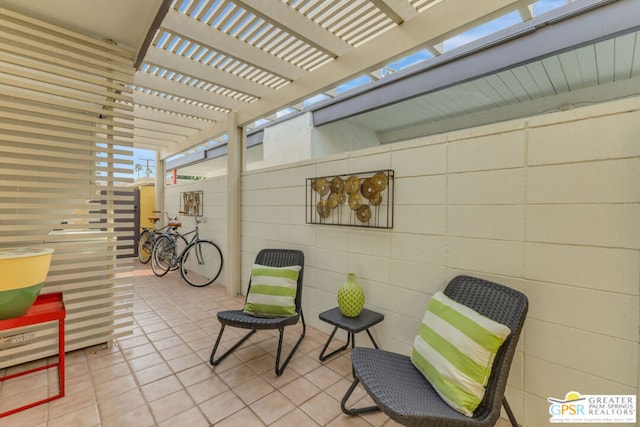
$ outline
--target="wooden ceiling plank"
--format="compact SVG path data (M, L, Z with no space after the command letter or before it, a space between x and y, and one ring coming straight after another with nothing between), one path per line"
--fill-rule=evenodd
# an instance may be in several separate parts
M163 23L163 27L173 33L195 41L202 46L206 46L215 51L223 53L229 57L236 58L289 80L293 80L305 74L304 70L250 45L236 38L210 27L187 16L170 10Z
M238 76L204 64L195 60L187 61L179 56L158 48L153 47L149 49L146 59L147 62L154 64L161 64L166 68L173 71L177 71L197 78L204 81L213 82L221 86L230 88L239 92L254 96L259 98L264 95L272 91L272 89Z
M172 100L158 96L145 93L144 92L134 91L134 102L135 104L181 114L215 121L226 119L226 113L219 111L206 109L196 106L177 101Z
M340 56L351 49L350 45L330 32L310 20L289 6L279 1L273 2L266 2L263 0L235 0L235 2L251 12L273 23L280 28L290 34L304 41L315 48L324 52L328 55L334 57Z
M225 96L218 95L212 92L206 91L169 79L142 72L138 72L134 79L134 85L141 87L182 97L207 104L221 107L225 109L237 110L243 107L247 104Z

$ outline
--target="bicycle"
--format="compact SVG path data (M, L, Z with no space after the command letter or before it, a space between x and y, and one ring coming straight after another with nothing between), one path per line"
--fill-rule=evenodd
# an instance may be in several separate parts
M144 227L139 237L138 244L138 259L143 264L150 262L153 246L154 246L158 236L164 233L169 229L169 225L166 225L156 230L156 224L161 218L157 216L147 218L153 223L153 227ZM169 216L167 212L154 210L153 213L164 213L167 218L167 222L170 223L173 219Z
M221 272L223 264L222 252L216 244L209 240L199 239L199 225L206 220L202 216L200 220L195 216L195 229L185 234L180 234L177 229L181 224L176 225L176 235L164 234L158 238L152 252L152 269L157 276L164 276L169 270L179 268L182 278L190 285L196 287L207 286L217 279ZM188 235L193 235L184 248L180 247Z

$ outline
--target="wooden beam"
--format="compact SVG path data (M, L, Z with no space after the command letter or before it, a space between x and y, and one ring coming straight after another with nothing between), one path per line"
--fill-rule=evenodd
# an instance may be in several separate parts
M147 53L147 51L153 40L158 29L160 28L161 24L170 8L171 4L174 0L163 0L163 1L147 33L144 41L136 57L134 64L134 68L138 70Z
M352 49L352 46L298 12L290 6L280 1L272 2L267 2L263 0L234 0L235 3L279 28L332 57L337 57Z

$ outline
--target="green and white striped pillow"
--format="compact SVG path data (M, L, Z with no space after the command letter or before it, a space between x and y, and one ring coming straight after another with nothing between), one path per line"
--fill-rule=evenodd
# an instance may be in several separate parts
M259 317L289 317L297 314L296 311L295 301L297 290L297 282L301 266L296 265L283 267L273 267L255 264L252 269L251 285L243 311L244 313Z
M433 296L428 305L419 332L414 341L411 357L412 362L431 384L442 398L446 402L454 409L470 417L483 398L495 355L511 331L508 327L486 317L438 292Z

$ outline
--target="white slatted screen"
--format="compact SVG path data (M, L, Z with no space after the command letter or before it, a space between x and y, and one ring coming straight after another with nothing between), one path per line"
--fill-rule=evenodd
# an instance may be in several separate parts
M67 309L66 328L67 351L108 342L131 331L133 297L131 252L133 233L121 229L133 229L133 191L125 185L131 181L133 167L132 138L133 130L132 103L133 55L131 51L5 10L0 8L0 247L46 246L55 250L43 293L63 292ZM35 359L55 353L56 335L54 323L44 326L8 332L0 331L1 338L28 331L34 337L26 344L14 347L0 341L0 368Z

